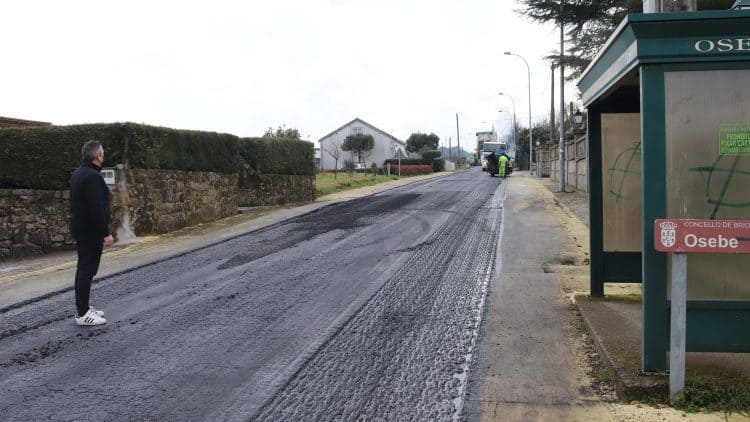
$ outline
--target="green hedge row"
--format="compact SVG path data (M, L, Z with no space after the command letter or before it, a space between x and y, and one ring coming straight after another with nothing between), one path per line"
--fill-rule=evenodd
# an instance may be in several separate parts
M239 155L257 174L309 175L314 175L314 152L312 143L298 140L284 139L252 138L240 138L239 143Z
M182 130L126 123L10 128L0 129L0 188L67 189L71 172L80 164L82 144L92 139L102 142L105 150L105 167L113 167L118 164L127 164L129 168L198 171L210 171L230 174L237 173L238 138L234 135Z
M113 167L120 163L135 169L160 169L194 171L210 171L228 174L238 173L238 157L242 157L258 174L314 175L313 148L312 143L296 140L253 138L241 138L228 134L183 130L129 123L113 123L64 126L0 128L0 188L23 188L57 190L67 188L71 172L79 165L82 144L92 139L102 142L105 149L105 167Z
M428 159L401 159L400 162L401 165L432 165L432 159L426 160ZM392 166L395 164L399 164L399 159L386 159L384 165L390 162Z
M80 162L81 148L84 142L89 139L99 139L105 146L105 161L112 162L122 155L119 148L121 133L103 125L84 125L80 126L56 127L51 126L43 127L0 128L0 188L11 188L62 189L67 188L70 175Z
M434 172L439 172L444 170L445 166L445 160L441 158L437 158L433 159L401 159L401 165L430 165ZM398 165L398 159L389 159L385 161L384 166L390 162L392 169L394 165Z
M400 171L401 176L410 176L417 175L430 174L434 171L430 165L420 164L412 164L404 165L402 164ZM394 169L392 166L391 170L391 174L398 174L398 169Z

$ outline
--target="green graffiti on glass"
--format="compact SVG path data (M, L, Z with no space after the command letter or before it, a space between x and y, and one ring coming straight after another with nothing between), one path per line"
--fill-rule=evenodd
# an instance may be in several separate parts
M735 156L731 158L732 162L729 168L718 166L724 157L720 155L711 166L706 166L690 168L688 171L693 172L703 173L708 175L705 192L706 202L714 206L709 218L714 220L721 207L738 208L745 208L750 207L750 201L734 201L727 199L728 192L733 183L737 186L748 186L747 177L750 176L750 172L737 169L741 156ZM718 184L718 196L712 196L717 191L713 187ZM724 175L724 180L718 179Z
M632 175L640 175L641 142L635 142L632 147L626 149L619 154L614 161L612 167L607 170L608 178L609 193L618 201L623 199L627 199L624 193L624 188L626 180Z
M738 125L721 125L719 128L719 155L750 155L750 125Z

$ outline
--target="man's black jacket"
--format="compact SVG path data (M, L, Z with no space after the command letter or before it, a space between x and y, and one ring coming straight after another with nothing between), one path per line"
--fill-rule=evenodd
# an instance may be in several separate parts
M111 211L109 196L109 189L100 173L101 168L90 162L83 162L73 173L70 180L70 209L71 213L70 230L75 239L103 239L110 234L108 225Z

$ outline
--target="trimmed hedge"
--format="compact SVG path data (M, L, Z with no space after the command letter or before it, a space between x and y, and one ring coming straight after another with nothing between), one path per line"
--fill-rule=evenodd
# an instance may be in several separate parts
M433 170L431 165L417 164L410 164L404 165L402 162L400 173L403 176L421 175L426 174L432 174ZM392 174L398 174L398 167L394 168L392 164L391 171Z
M24 188L54 190L67 189L71 172L79 165L82 144L92 139L102 142L105 150L105 167L112 167L118 164L127 164L130 169L163 169L193 171L209 171L229 174L238 173L238 139L235 135L173 129L129 123L112 123L63 126L8 128L0 129L0 188Z
M432 162L432 166L433 172L440 172L444 170L445 168L445 160L443 159L434 159Z
M130 168L183 170L188 171L205 171L229 174L238 173L238 142L239 138L235 135L211 132L180 130L168 128L131 124L133 138L131 138L128 154ZM135 151L131 145L136 145Z
M401 165L432 165L432 160L420 159L401 159L400 161ZM398 159L388 159L383 162L386 163L391 163L391 166L400 164Z
M240 138L239 143L239 156L258 174L306 175L311 176L315 174L313 144L305 141L288 139L250 138Z
M426 160L434 160L438 158L442 155L442 152L437 150L426 150L421 152L421 157Z

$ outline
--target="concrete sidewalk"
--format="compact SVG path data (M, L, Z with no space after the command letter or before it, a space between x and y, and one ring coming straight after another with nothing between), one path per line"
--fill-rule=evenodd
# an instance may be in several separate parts
M452 174L447 172L411 177L322 196L311 203L278 207L261 207L244 210L241 214L213 222L183 229L163 235L142 237L136 242L126 245L116 245L105 250L96 280L168 259L201 248L205 247L309 213L329 205L371 195L408 184ZM72 250L57 252L43 256L19 259L0 260L0 312L61 291L72 289L76 266L76 252Z
M588 294L589 273L587 264L584 274L580 274L577 283L577 294L571 295L578 306L581 314L599 352L612 372L618 397L623 400L639 400L658 397L666 400L669 389L668 373L654 374L643 374L641 370L642 310L640 284L605 284L605 298L591 298ZM686 376L698 376L708 383L750 383L750 353L686 353ZM538 183L549 190L556 205L561 208L569 221L569 233L588 252L588 225L589 217L588 198L579 192L567 193L558 192L558 185L546 179L535 179Z

